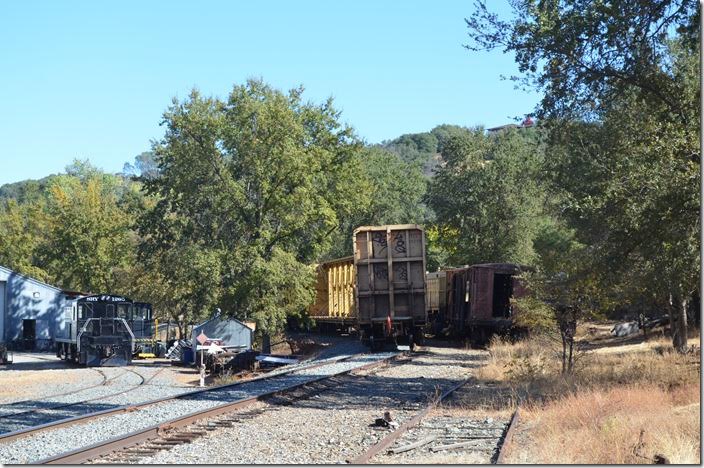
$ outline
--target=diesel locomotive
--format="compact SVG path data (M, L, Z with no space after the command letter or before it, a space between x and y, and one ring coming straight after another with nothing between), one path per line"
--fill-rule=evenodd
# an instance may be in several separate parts
M152 307L150 303L136 302L123 296L107 295L92 295L77 298L64 308L63 327L57 332L56 341L57 348L56 355L61 359L88 366L118 366L130 363L140 341L150 337L152 333Z

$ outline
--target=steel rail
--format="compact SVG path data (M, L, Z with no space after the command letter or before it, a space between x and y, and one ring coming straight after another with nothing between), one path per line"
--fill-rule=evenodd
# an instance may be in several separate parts
M39 397L46 399L55 398L78 393L91 389L106 385L109 382L115 378L122 376L124 373L114 377L109 378L100 370L92 368L87 368L100 374L102 378L101 382L62 393ZM23 400L6 403L7 406L26 404L36 401L28 398L27 400ZM28 411L20 411L22 412L11 413L0 415L0 418L4 418L10 416L18 414L23 414Z
M519 419L520 407L517 407L513 415L508 428L501 443L499 450L498 455L496 459L495 464L505 464L505 457L513 437L516 431L516 426L518 425Z
M400 437L404 434L411 428L419 424L423 418L447 397L470 381L470 379L466 379L447 390L409 420L405 422L394 431L389 434L376 444L370 447L367 451L348 462L351 464L367 464L373 457L389 447Z
M194 412L127 434L51 457L35 462L35 464L77 464L133 446L161 436L170 431L190 425L197 421L224 414L246 407L263 400L289 392L298 388L335 377L373 368L398 358L407 354L400 353L373 362L325 376L315 378L304 382L291 385L282 389L268 392L216 406L208 409Z
M128 388L115 393L96 397L69 403L58 403L52 406L43 407L4 415L0 415L0 419L8 419L20 416L25 416L29 414L40 414L44 411L49 411L74 407L79 407L85 404L107 399L126 394L142 387L146 385L166 368L162 367L150 377L146 378L134 370L126 369L124 373L120 374L105 381L104 384L110 381L113 381L129 373L136 374L142 381L136 385L132 385ZM0 442L12 440L17 437L10 437L11 435L25 433L24 431L32 432L33 429L43 428L48 428L55 422L73 420L73 418L79 418L86 415L78 415L70 418L61 418L44 424L27 427L16 431L4 433L0 433ZM92 413L87 413L87 415L96 414L101 412L94 412Z
M286 371L261 375L254 378L202 389L190 391L167 397L160 398L136 404L119 406L112 408L58 420L43 424L26 428L11 432L0 434L0 443L4 443L21 438L28 437L43 431L66 427L82 423L88 420L134 411L149 406L169 401L188 397L199 394L217 391L223 389L256 381L272 378L289 374L298 371L312 369L325 365L344 361L356 357L354 355L330 359L292 368Z

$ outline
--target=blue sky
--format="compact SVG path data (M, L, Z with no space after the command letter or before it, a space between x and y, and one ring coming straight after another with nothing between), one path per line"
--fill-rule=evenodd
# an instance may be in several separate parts
M467 42L465 19L474 8L472 1L392 1L316 2L156 1L140 2L123 0L118 2L48 1L0 2L0 184L58 173L75 158L87 159L104 170L115 172L163 135L160 119L172 97L184 98L194 86L207 95L226 96L233 84L240 84L250 77L260 77L281 90L304 84L307 98L318 102L332 95L345 120L368 142L374 143L403 134L426 131L441 123L494 126L506 123L514 116L531 112L539 96L514 89L513 83L499 78L518 72L511 55L499 53L472 53L461 46ZM508 4L502 0L488 2L496 11L509 13Z

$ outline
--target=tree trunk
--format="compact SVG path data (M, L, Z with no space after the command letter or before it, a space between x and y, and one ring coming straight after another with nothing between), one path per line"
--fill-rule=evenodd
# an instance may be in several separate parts
M567 357L566 348L566 340L563 332L562 337L562 373L564 374L566 371L566 355Z
M262 337L262 353L265 354L271 354L271 339L269 334L268 333L264 333Z
M687 302L686 298L681 300L676 300L671 303L670 311L672 340L673 340L673 347L680 353L684 353L688 350L687 343Z
M175 320L178 332L178 338L179 340L184 338L183 328L183 324L181 320L177 317Z

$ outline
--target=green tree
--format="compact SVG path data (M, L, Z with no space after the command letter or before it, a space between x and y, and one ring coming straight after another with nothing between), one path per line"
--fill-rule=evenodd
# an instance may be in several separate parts
M335 232L331 250L326 253L325 258L335 258L352 254L352 232L357 227L365 225L404 224L422 224L428 220L430 214L423 201L427 183L419 164L404 161L394 153L375 146L365 148L357 154L361 171L355 178L359 193L354 211L347 217L341 219L340 227Z
M114 187L120 182L107 183L102 173L91 173L84 179L73 176L61 176L52 181L49 190L47 204L47 235L40 248L41 262L52 279L65 288L97 293L113 290L118 283L118 274L127 267L134 244L130 228L131 222L130 216L120 208Z
M687 108L697 104L681 100L683 83L673 71L669 46L673 33L677 34L691 51L698 50L700 9L696 0L640 0L625 2L609 2L602 0L511 0L515 19L505 20L488 10L485 1L475 1L475 12L466 20L471 41L466 47L473 51L499 49L514 53L521 75L513 78L529 88L537 88L544 93L538 112L539 117L555 119L598 119L600 112L625 89L632 89L645 98L667 108L674 118L683 123L690 122Z
M686 348L686 303L698 286L699 270L699 146L699 7L693 0L676 0L621 2L559 0L513 2L515 19L507 21L488 11L483 1L468 21L472 51L499 48L515 53L523 84L544 91L538 114L549 131L549 163L546 169L554 193L559 195L565 219L576 229L577 239L589 246L591 265L603 289L621 295L621 301L640 302L644 296L670 309L674 347L683 352Z
M203 97L195 90L185 102L174 101L164 115L167 135L153 148L159 167L159 176L146 182L147 192L158 199L154 208L140 219L140 231L143 236L142 256L160 255L179 245L193 249L216 271L206 285L214 291L215 299L201 304L213 303L235 316L255 318L262 332L272 333L283 328L286 317L299 314L312 299L313 272L308 265L330 246L331 234L338 228L340 219L354 210L357 189L354 178L355 153L359 146L351 128L342 125L331 101L318 105L302 101L302 87L283 93L258 80L249 80L246 84L234 87L227 101Z
M486 262L501 262L532 263L535 257L533 242L536 233L544 196L538 181L538 172L542 159L542 151L533 131L508 131L493 135L485 135L483 129L479 128L470 133L452 137L445 143L443 155L444 163L430 183L427 198L428 203L435 213L438 243L446 250L450 264L472 264Z
M34 277L44 281L49 280L49 274L39 265L38 250L45 236L45 217L41 201L30 203L20 204L13 198L2 203L0 207L0 265L4 266L20 273Z
M221 290L218 286L222 273L220 260L217 254L199 248L195 245L177 241L170 249L157 252L141 259L136 259L125 278L124 289L130 296L153 304L155 316L161 320L169 320L176 323L181 337L187 335L189 325L197 323L210 316L217 306Z
M123 174L137 178L146 179L152 179L158 175L158 165L153 151L145 151L134 157L134 164L129 163L125 163L123 167Z

